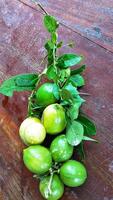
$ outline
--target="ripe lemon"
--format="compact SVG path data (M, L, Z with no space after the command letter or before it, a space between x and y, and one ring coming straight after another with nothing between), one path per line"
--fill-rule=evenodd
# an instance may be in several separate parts
M46 131L43 125L39 119L35 117L29 117L25 119L20 126L19 133L22 140L26 145L37 144L39 144L43 142L46 136Z

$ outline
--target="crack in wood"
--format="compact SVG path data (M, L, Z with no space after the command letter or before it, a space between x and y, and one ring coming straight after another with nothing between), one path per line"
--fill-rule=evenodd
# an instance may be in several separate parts
M85 36L79 32L75 31L74 29L62 22L60 22L60 24L73 32L81 36L81 37L86 39L95 44L104 49L108 52L112 53L113 55L113 51L110 50L104 47L100 44L99 44L96 42ZM27 6L32 9L36 11L39 11L41 14L48 13L47 10L46 12L42 5L37 3L37 7L38 5L42 11L41 13L37 8L33 7L35 6L30 5L24 1L20 0L16 0L21 3L22 3L26 6Z

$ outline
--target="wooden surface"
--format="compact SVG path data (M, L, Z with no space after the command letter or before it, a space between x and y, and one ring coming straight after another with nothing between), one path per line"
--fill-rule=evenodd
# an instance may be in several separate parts
M112 0L106 1L108 0L99 0L101 1L95 0L84 0L86 1L80 0L68 0L67 2L59 0L57 0L57 4L56 2L55 4L53 0L46 1L44 0L37 1L39 2L43 5L46 10L56 16L58 20L73 31L78 33L80 35L96 43L104 48L108 49L109 51L113 52L113 36L112 32L113 28L113 2ZM28 4L36 8L31 2L31 0L22 0L23 2Z
M92 95L86 98L86 103L83 107L83 110L96 122L98 134L97 137L100 141L98 145L87 143L86 148L87 155L86 164L88 171L88 179L84 186L77 188L66 188L65 193L62 199L71 200L113 200L113 52L113 0L108 1L104 0L96 1L68 0L65 4L65 0L55 2L54 0L44 1L42 0L41 2L50 13L56 15L64 25L60 25L59 35L60 35L59 39L63 39L65 43L69 41L74 41L76 45L73 51L82 54L86 57L85 62L87 66L87 69L84 74L87 83L83 90L83 91L91 94ZM41 10L35 6L29 1L23 0L24 4L16 0L1 0L0 3L0 82L12 75L20 73L42 71L43 66L38 66L44 54L44 50L43 45L47 35L42 23L43 16ZM38 182L32 178L32 174L24 167L22 160L22 150L24 147L19 138L18 133L18 128L23 119L26 117L27 109L27 101L28 93L21 92L23 93L15 93L14 98L8 98L0 95L0 178L0 200L41 200L42 198L38 191ZM66 47L61 51L63 52L72 51Z

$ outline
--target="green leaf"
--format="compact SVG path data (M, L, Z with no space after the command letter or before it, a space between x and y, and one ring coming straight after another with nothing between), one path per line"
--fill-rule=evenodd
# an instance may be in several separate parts
M73 121L73 122L68 124L67 127L66 132L66 136L68 143L72 145L72 146L76 146L81 143L81 142L83 139L84 129L81 123L77 122L78 121Z
M78 120L84 127L84 134L87 136L91 136L96 135L96 127L94 123L87 117L83 115L80 114L78 118Z
M9 96L13 96L13 92L16 91L30 91L34 89L35 87L35 85L38 79L38 75L36 74L18 74L20 75L13 76L10 78L4 81L0 87L0 93L2 93L4 95Z
M73 54L66 54L62 55L62 56L58 58L57 62L57 66L60 68L67 68L75 65L82 61L83 57L79 55Z
M71 103L65 100L61 100L60 103L62 106L67 106Z
M79 74L83 72L86 68L86 66L84 65L79 68L72 70L71 71L71 75Z
M57 43L58 35L56 32L53 32L51 35L51 37L52 43L56 44Z
M58 88L57 84L54 83L53 88L53 93L56 99L59 100L60 96L59 91L59 86Z
M84 100L81 98L80 98L79 93L75 87L70 83L69 84L62 88L61 93L60 91L61 97L62 99L67 101L70 102L72 102L75 98L77 103L80 99L83 103Z
M59 74L60 80L62 82L66 81L66 79L68 79L70 75L70 69L68 68L66 69L60 69L59 72L60 76Z
M54 49L54 43L50 40L48 40L45 45L46 50L49 51L53 49Z
M59 25L59 24L54 17L49 15L45 15L44 20L44 24L46 28L48 31L48 32L53 33L51 32L55 32Z
M75 104L71 105L67 112L67 114L70 118L72 121L76 119L77 119L79 113L79 109L80 105L78 104Z
M79 74L75 74L77 75L72 75L69 80L75 87L80 87L84 85L85 85L85 83L84 78Z
M77 97L77 96L79 93L75 87L70 83L64 87L64 89L70 92L72 97Z
M90 141L98 143L98 141L92 138L85 136L83 136L83 140L88 141Z
M61 100L62 99L67 101L71 101L72 97L72 96L71 92L67 90L64 88L60 91Z
M82 96L78 95L74 98L73 102L74 100L74 103L78 103L81 107L81 104L85 102L86 101L82 98L80 97Z
M49 66L46 73L49 80L54 80L54 82L57 78L57 69L52 65L50 66Z
M79 112L79 111L81 104L85 102L84 98L83 100L78 94L75 98L74 96L74 100L73 98L71 104L69 104L69 108L68 109L67 114L70 118L72 121L78 118Z
M41 106L37 104L36 97L34 93L33 96L29 102L28 103L28 116L32 116L36 117L41 118L43 110L44 110L44 106Z
M84 160L85 158L84 144L83 141L76 147L76 150L79 156L80 160Z
M84 99L83 99L78 95L77 94L76 99L75 97L72 101L72 105L70 105L70 107L68 109L67 113L69 117L70 117L72 121L78 118L79 110L79 109L81 105L84 101Z
M46 51L47 49L48 55L47 54L48 58L48 66L52 64L54 60L54 49L55 45L53 44L51 40L48 40L45 45Z
M21 74L19 75L15 75L17 76L13 77L15 80L16 85L22 87L30 87L28 86L32 87L33 86L34 87L38 79L38 75L36 74Z

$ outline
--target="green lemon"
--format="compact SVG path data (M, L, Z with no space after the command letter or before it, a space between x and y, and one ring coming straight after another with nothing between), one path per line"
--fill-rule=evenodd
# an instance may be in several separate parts
M57 136L52 142L50 146L50 150L52 155L53 160L56 162L62 162L67 160L70 159L73 153L73 146L70 145L67 140L65 135L59 135L61 136Z
M65 129L66 125L66 119L65 112L63 108L60 104L52 104L48 106L44 109L42 117L42 122L45 128L47 133L50 134L55 135L53 134L57 134L61 132Z
M29 117L25 119L20 126L19 133L22 140L26 145L39 144L43 142L46 136L46 131L43 125L39 119L35 117Z
M36 97L38 105L45 106L52 104L58 101L57 100L55 97L53 92L54 88L54 84L52 83L44 83L44 84L40 86L36 93Z
M50 179L52 177L48 176L46 177L41 180L39 185L39 189L42 195L45 199L52 200L57 200L61 198L64 192L64 186L62 182L58 176L59 175L54 174L53 177L50 188L50 191L48 187L49 187Z
M77 161L73 160L69 160L63 164L60 169L60 177L62 181L66 186L73 187L81 186L86 180L87 176L87 172L86 169L83 164Z
M34 145L29 147L25 149L24 148L23 155L23 160L26 167L33 173L35 173L39 175L46 173L51 167L52 165L52 159L50 151L46 148L40 145Z

